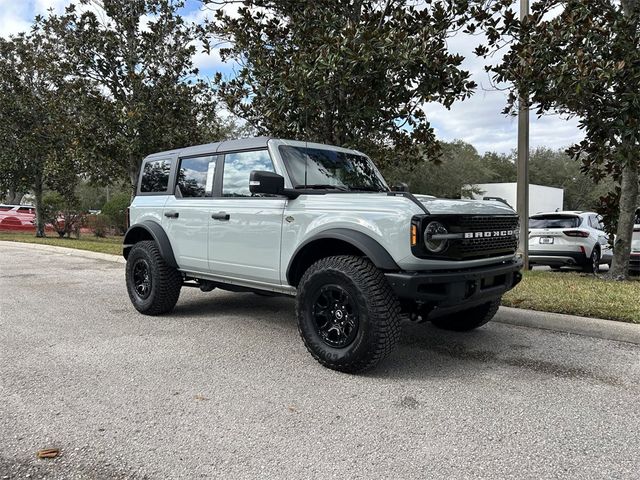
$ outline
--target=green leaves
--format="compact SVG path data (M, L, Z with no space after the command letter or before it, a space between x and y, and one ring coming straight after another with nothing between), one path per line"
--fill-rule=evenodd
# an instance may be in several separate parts
M512 84L507 110L513 112L517 107L517 93L526 93L539 115L556 112L581 118L579 125L585 135L584 140L568 149L569 154L582 161L582 169L598 182L608 177L623 184L620 192L602 196L602 204L612 233L616 222L611 205L620 203L618 237L626 252L618 248L614 260L616 275L625 273L621 262L628 262L633 211L640 202L638 195L638 165L640 159L640 18L637 13L638 0L590 0L543 0L533 3L530 17L524 22L515 19L509 11L512 0L499 0L495 15L487 15L476 6L476 19L488 32L488 43L477 52L485 56L508 45L508 49L499 63L491 67L495 80Z
M98 14L92 9L82 12L72 9L61 16L50 16L42 23L48 34L63 46L63 55L71 67L70 72L74 79L86 79L86 102L82 108L86 133L80 136L82 147L92 153L85 164L86 171L94 180L107 182L115 177L128 176L132 185L135 185L141 160L150 153L218 139L223 133L223 126L216 113L216 104L212 90L198 75L198 69L192 64L198 27L184 21L178 12L184 2L171 0L104 0L102 4L104 12Z
M232 112L247 120L258 132L288 138L294 137L354 147L367 151L385 151L380 160L393 162L400 158L388 155L391 146L413 162L417 157L417 146L422 145L434 155L437 149L434 134L421 108L425 101L436 101L448 106L470 94L475 84L469 81L469 73L460 68L462 57L447 52L446 37L465 14L466 2L438 2L418 10L409 2L322 0L314 2L295 2L287 0L245 0L235 17L218 10L215 21L207 25L207 41L228 41L230 46L221 52L223 57L237 59L243 65L232 78L216 77L216 84L222 100ZM215 1L203 1L215 7Z

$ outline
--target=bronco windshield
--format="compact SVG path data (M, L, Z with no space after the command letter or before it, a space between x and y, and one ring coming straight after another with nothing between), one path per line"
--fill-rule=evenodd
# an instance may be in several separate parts
M281 145L279 151L292 181L294 188L301 189L334 189L340 191L372 191L377 192L389 190L384 180L377 171L374 165L367 157L335 150Z

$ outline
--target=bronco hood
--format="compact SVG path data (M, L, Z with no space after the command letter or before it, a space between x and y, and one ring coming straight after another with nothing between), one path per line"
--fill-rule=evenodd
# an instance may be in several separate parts
M515 215L515 211L510 207L502 202L496 201L456 199L440 199L426 195L414 195L425 207L431 214L438 215L456 214L467 215Z

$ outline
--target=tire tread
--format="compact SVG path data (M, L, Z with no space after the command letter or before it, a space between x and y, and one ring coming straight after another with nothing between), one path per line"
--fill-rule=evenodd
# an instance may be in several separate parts
M307 349L316 360L326 367L336 370L351 373L357 373L372 369L392 352L400 337L400 307L397 299L382 272L366 258L346 255L322 258L308 268L304 274L298 286L303 289L307 281L317 272L338 271L350 277L361 291L368 306L368 316L371 324L375 331L375 343L371 345L367 354L349 364L339 364L328 361L317 354L306 339L298 322L298 331ZM296 303L296 312L299 319L302 314L304 292L301 292Z
M174 308L178 300L183 282L182 275L174 268L169 266L164 260L156 243L151 240L146 240L136 243L132 248L128 258L135 257L134 252L138 249L145 250L150 257L157 271L152 281L157 287L157 291L153 292L154 300L148 308L141 310L135 300L135 298L130 288L127 289L130 298L137 310L144 314L154 316L169 312ZM127 268L127 283L129 286L129 271Z

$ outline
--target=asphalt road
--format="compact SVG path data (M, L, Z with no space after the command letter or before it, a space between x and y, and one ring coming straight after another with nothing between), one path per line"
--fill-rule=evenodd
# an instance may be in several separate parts
M32 250L26 245L3 245L0 251L0 479L12 478L225 478L391 478L636 479L640 477L640 346L494 323L470 334L445 333L425 325L407 325L397 351L378 370L363 376L344 375L322 368L307 353L298 337L291 299L184 289L175 313L155 319L135 313L125 292L123 265ZM37 449L58 446L62 454L56 459L36 460Z

